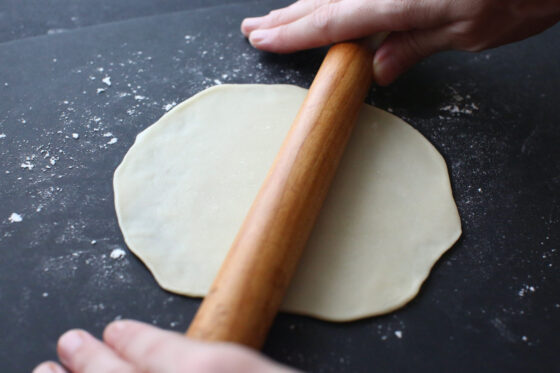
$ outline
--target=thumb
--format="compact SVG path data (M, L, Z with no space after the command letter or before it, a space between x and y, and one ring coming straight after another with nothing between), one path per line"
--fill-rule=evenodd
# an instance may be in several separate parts
M376 83L382 86L389 85L399 76L419 61L437 52L444 50L448 48L448 41L443 30L437 27L437 29L421 30L416 30L404 32L397 32L391 33L375 53L373 64L373 72Z

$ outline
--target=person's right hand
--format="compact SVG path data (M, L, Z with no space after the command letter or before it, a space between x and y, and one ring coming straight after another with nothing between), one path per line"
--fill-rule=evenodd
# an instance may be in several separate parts
M349 0L300 0L285 8L273 11L264 17L248 18L243 21L241 30L255 48L267 51L285 53L368 36L378 32L391 31L390 35L376 52L373 63L374 77L378 84L387 85L416 62L439 51L450 49L478 51L523 39L542 31L556 23L560 18L560 0Z

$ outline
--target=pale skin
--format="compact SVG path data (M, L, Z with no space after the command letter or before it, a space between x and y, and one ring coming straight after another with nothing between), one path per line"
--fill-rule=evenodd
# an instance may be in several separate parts
M376 52L372 62L374 78L379 85L388 85L417 62L437 52L450 49L476 52L520 40L545 30L560 20L560 0L344 0L300 0L285 8L276 10L263 17L248 18L243 21L241 30L255 48L276 53L287 53L352 39L363 38L378 32L391 31L390 35Z
M166 331L151 325L129 320L122 320L109 324L103 334L103 342L97 339L84 330L71 330L62 335L58 341L57 352L63 366L55 362L45 362L36 367L33 373L106 373L110 372L129 373L191 372L208 373L286 373L295 371L272 361L250 349L230 343L208 343L191 340L176 332Z
M372 66L375 81L381 85L388 85L417 62L437 52L451 49L475 52L523 39L547 29L560 20L560 0L304 0L300 0L285 8L274 11L265 16L244 19L241 30L255 48L271 52L286 53L369 36L379 32L391 31L373 57ZM36 367L34 373L146 372L251 373L255 372L282 373L294 371L244 347L226 343L208 343L191 340L179 334L134 321L117 321L108 325L101 341L82 330L71 330L62 335L58 342L57 351L61 363L45 362Z

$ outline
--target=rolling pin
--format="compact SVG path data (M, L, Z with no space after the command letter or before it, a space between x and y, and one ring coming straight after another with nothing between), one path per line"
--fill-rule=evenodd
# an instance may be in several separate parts
M208 293L201 304L187 332L187 337L207 341L222 341L233 342L259 349L264 342L269 329L278 311L326 195L354 125L357 115L372 82L372 49L365 41L338 43L330 48L288 133L275 160L250 209Z

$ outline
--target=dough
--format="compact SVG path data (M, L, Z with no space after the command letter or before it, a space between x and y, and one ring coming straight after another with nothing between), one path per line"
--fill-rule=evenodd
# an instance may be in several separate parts
M114 174L115 210L127 245L148 267L160 285L171 292L193 296L203 296L209 288L307 92L302 88L286 85L223 85L208 89L183 102L139 135ZM453 199L445 161L433 146L418 132L399 118L374 107L364 105L346 152L283 305L282 310L334 321L346 321L385 313L404 305L416 295L434 263L461 235L460 219Z

